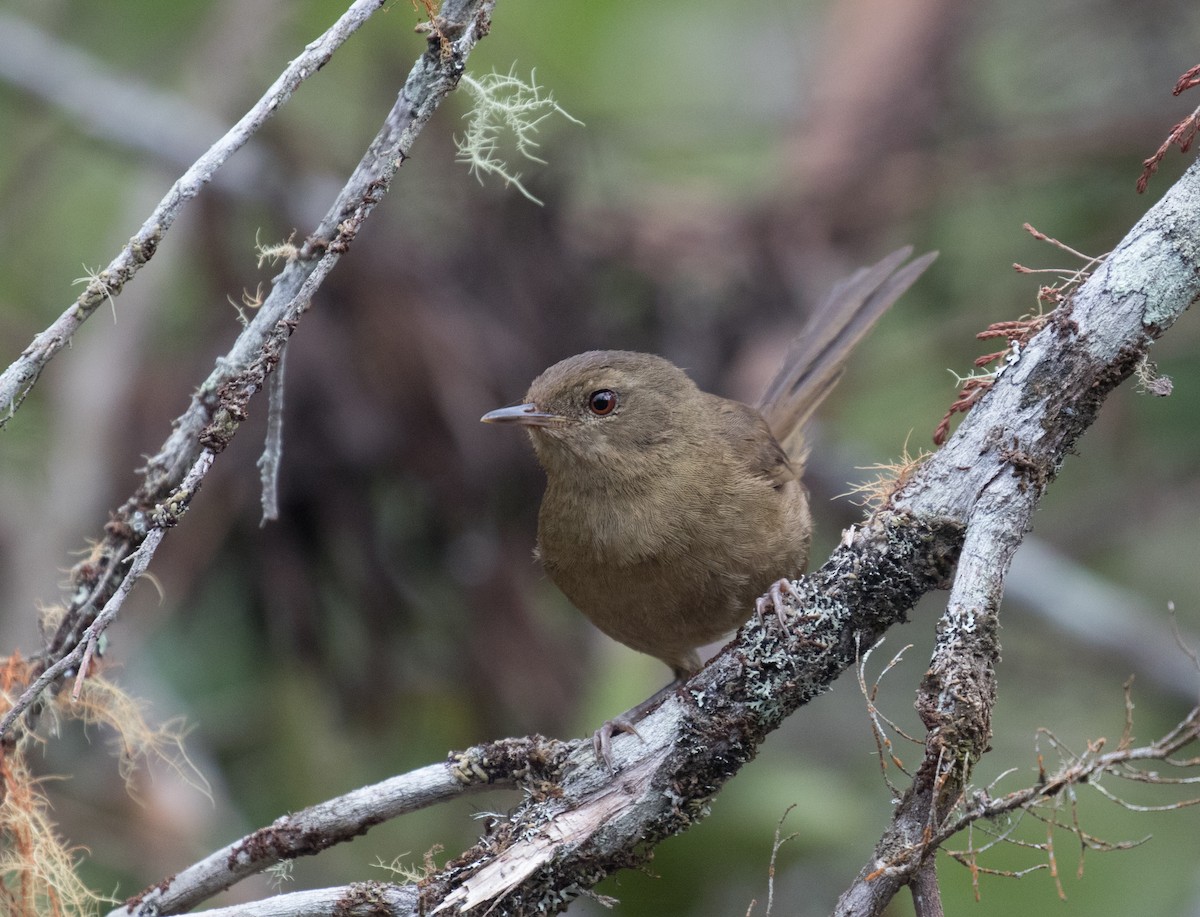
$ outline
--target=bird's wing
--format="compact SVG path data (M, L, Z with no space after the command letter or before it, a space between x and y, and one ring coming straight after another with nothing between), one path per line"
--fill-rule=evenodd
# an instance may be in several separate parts
M712 397L720 403L719 417L722 433L730 444L734 459L753 475L760 475L768 479L774 487L779 488L797 477L785 451L773 434L766 422L758 411L740 402Z

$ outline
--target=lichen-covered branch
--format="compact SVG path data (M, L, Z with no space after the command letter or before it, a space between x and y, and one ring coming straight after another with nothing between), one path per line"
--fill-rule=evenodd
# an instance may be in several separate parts
M114 514L88 561L72 569L71 596L65 612L44 653L36 661L31 675L35 678L79 646L83 634L124 580L126 560L155 529L155 509L179 486L203 449L219 455L247 415L248 401L260 390L279 360L285 345L322 281L353 242L359 230L388 189L392 177L409 154L412 143L445 96L456 87L467 56L488 29L494 0L446 0L436 25L430 32L427 51L416 62L382 127L323 221L294 253L251 320L194 395L188 409L174 422L171 434L157 453L148 460L141 486ZM12 726L0 733L6 747L13 747ZM10 725L22 711L15 708L9 712ZM366 6L359 2L351 10Z
M362 788L276 820L133 897L111 912L110 917L154 917L185 912L249 875L260 873L281 861L315 854L337 843L351 840L375 825L407 813L466 794L497 788L523 786L532 794L544 793L546 788L557 784L570 746L556 740L532 737L477 746L451 756L448 760Z
M206 917L315 917L322 914L331 917L383 917L416 913L417 892L414 886L379 882L359 882L344 887L296 892L283 894L252 903L219 908L203 912Z
M766 628L753 623L679 693L638 724L640 736L618 735L612 745L615 773L597 761L589 748L576 753L567 768L560 796L526 804L482 842L422 885L422 902L427 912L453 912L486 905L501 915L561 909L570 899L614 870L644 863L658 840L687 829L707 814L709 801L755 753L768 734L798 707L822 693L882 631L904 619L918 597L945 582L958 547L959 528L950 522L921 523L903 515L884 514L837 551L821 569L799 581L800 601L795 626L785 631L770 617Z
M111 301L153 255L187 202L194 198L222 165L235 153L282 107L303 81L322 68L336 50L383 4L385 0L355 0L339 20L295 58L257 103L179 178L136 233L109 264L94 275L75 302L32 341L19 357L0 375L0 430L11 418L49 361L66 345L77 330L103 302Z
M937 646L918 693L918 711L927 730L925 757L866 866L839 901L835 915L880 914L901 887L913 882L913 892L929 896L934 851L927 847L931 829L944 823L957 803L974 765L986 749L991 735L991 711L995 698L994 666L999 657L997 614L1002 593L1002 572L1007 564L996 545L1005 545L1009 559L1019 543L1021 532L978 525L968 527L947 609L939 621ZM1003 525L1003 516L993 515L989 519ZM1030 503L1035 502L1032 491L1026 491Z
M470 850L418 884L420 895L410 908L383 910L382 914L451 913L493 906L496 914L556 911L611 872L646 862L657 841L686 829L707 814L707 803L756 752L762 742L793 710L825 691L838 674L854 664L860 649L906 615L918 597L945 582L958 549L959 527L952 523L925 525L903 515L884 514L836 552L820 570L799 582L803 612L795 627L784 631L771 617L769 627L752 626L686 687L637 724L640 736L618 735L612 743L614 770L597 760L589 742L572 743L554 787L543 786ZM271 914L331 913L335 911L270 909ZM175 909L133 910L140 917L173 913ZM350 889L324 891L329 901Z
M995 665L999 658L998 613L1005 577L1042 494L1081 433L1091 424L1106 395L1144 361L1150 345L1200 297L1200 173L1195 165L1138 224L1031 341L949 442L893 501L897 509L950 515L965 522L967 534L947 609L939 620L937 644L916 704L927 730L925 759L871 856L837 906L839 917L877 915L935 854L949 820L968 789L973 768L990 745Z
M79 685L87 675L89 663L99 639L107 628L116 618L133 586L146 571L167 529L178 523L215 458L213 453L205 451L200 454L192 468L173 494L156 508L148 533L137 549L125 558L126 568L112 580L116 585L103 607L84 629L70 650L42 669L0 719L0 739L6 739L16 719L59 679L73 670L77 671L75 696L79 693ZM94 589L88 596L89 604L94 602L96 593ZM12 741L4 741L3 748L13 748Z

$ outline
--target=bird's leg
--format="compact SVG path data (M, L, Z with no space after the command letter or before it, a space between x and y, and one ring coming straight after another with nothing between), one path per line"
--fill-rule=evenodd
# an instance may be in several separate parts
M598 760L603 761L611 770L613 766L611 754L611 740L614 735L623 732L631 734L644 742L634 725L642 719L658 706L672 693L678 690L700 667L699 658L689 659L687 666L673 666L675 678L652 695L624 713L605 722L593 735L593 748Z
M782 578L771 585L767 594L756 599L755 606L755 611L759 624L763 624L767 607L773 607L776 616L781 626L787 627L785 606L786 602L784 595L798 602L802 597L791 580L786 578Z

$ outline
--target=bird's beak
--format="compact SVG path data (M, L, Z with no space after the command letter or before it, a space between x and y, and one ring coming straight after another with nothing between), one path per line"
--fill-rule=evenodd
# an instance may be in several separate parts
M517 424L536 427L556 425L567 420L561 415L539 411L536 405L532 403L528 403L492 410L480 418L482 423Z

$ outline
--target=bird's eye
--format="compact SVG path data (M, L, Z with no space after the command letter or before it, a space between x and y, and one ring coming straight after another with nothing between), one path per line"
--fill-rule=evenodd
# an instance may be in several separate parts
M610 390L605 389L593 392L588 399L588 406L590 411L597 416L605 416L611 414L616 409L618 402L618 398L616 393Z

